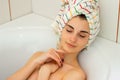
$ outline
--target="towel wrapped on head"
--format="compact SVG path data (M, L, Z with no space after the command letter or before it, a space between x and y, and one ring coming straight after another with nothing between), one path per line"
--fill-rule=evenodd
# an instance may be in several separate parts
M61 32L66 23L73 17L78 15L83 14L85 15L89 24L90 31L90 35L88 44L87 46L91 44L94 40L98 33L99 33L100 29L99 13L99 8L98 1L96 0L63 0L63 2L61 6L61 8L57 16L56 17L55 21L52 25L57 33L60 34L61 34Z

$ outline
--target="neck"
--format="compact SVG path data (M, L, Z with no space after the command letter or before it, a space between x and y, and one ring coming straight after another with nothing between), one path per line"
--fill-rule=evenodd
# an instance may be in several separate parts
M75 53L66 53L64 57L64 63L66 63L73 66L78 67L79 67L79 64L77 58L77 54Z
M66 51L60 46L59 45L58 49L64 50L66 54L64 56L64 63L66 63L73 66L78 67L80 66L77 59L78 53L70 53Z

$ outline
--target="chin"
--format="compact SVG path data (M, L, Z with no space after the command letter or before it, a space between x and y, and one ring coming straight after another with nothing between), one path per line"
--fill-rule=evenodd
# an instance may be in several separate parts
M75 49L78 47L72 47L65 43L63 44L65 45L61 45L60 48L61 49L67 53L69 54L74 53L76 53L77 50Z
M69 54L74 53L76 53L75 49L72 49L64 46L63 48L62 46L62 50L63 50L67 53Z

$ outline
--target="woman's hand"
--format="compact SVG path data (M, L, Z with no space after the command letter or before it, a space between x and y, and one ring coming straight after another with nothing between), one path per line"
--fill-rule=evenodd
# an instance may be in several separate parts
M38 78L37 80L49 80L50 75L53 73L63 65L64 52L62 50L58 50L50 49L48 52L43 55L44 59L44 62L45 64L41 66L39 71Z
M50 49L48 52L44 53L33 61L39 66L41 66L41 65L49 62L54 61L60 66L58 67L62 66L62 62L64 57L64 51L60 50Z
M38 78L37 80L49 80L50 75L56 71L59 67L58 64L57 64L54 62L51 62L47 63L41 66L41 67L39 71Z
M40 73L44 73L44 69L46 74L47 75L42 74L40 74L45 76L45 77L51 73L55 72L58 68L62 66L63 62L62 63L64 56L64 52L61 50L50 49L48 52L42 53L44 52L39 52L35 53L33 57L32 58L32 62L34 65L35 67L36 65L36 70L32 73L28 79L31 80L33 79L36 80L36 79L38 75L38 71ZM46 79L41 79L40 77L40 80L44 80ZM30 61L31 63L31 60Z

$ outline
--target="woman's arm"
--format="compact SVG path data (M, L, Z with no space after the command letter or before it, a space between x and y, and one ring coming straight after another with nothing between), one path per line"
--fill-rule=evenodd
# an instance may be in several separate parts
M57 65L55 62L50 62L48 63L47 63L41 66L40 70L39 71L38 79L36 80L49 80L51 74L55 72L55 70L56 72L58 68L59 69L58 63Z
M37 68L38 64L35 64L37 63L33 60L42 54L41 52L38 52L34 54L29 60L26 65L25 65L15 73L9 77L8 78L7 80L26 80L33 72L36 68ZM40 65L41 63L42 65L42 61L39 61L39 67Z
M54 61L60 66L62 65L61 61L63 60L61 60L62 56L61 54L63 54L63 51L59 50L50 49L49 51L45 53L41 52L38 52L33 55L29 60L25 66L24 66L19 70L7 79L8 80L24 80L29 79L29 77L33 76L35 74L36 76L36 70L40 68L41 66L42 65L47 62L49 62L53 60Z

